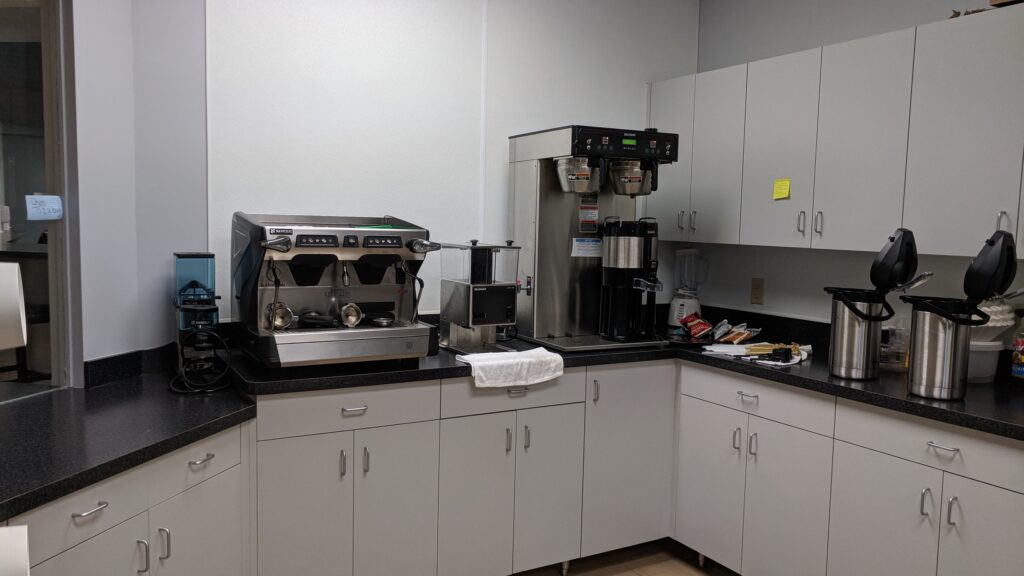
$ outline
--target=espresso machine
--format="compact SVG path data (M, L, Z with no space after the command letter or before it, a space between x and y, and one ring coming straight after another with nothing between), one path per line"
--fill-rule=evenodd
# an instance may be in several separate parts
M242 346L252 356L270 366L280 367L425 357L430 351L430 327L416 320L424 283L417 275L428 252L440 249L440 245L429 241L428 230L394 217L339 217L254 215L238 212L233 217L232 248L232 287Z
M463 354L503 351L508 350L497 345L497 332L499 328L508 329L516 324L516 300L518 289L516 278L520 248L509 241L504 245L485 244L472 240L465 244L442 244L441 259L441 303L439 343L441 347Z
M520 338L562 351L610 349L664 344L647 325L655 316L653 291L658 291L656 249L657 226L653 219L638 220L637 198L657 190L659 165L678 161L678 135L649 130L625 130L574 125L510 137L509 228L513 242L521 247L518 281L522 289L517 300L516 327Z

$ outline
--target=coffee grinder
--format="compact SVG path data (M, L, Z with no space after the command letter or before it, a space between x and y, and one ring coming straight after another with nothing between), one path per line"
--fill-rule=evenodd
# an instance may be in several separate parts
M507 350L497 346L497 333L499 327L512 328L516 322L516 300L518 289L516 278L520 248L509 241L504 245L483 244L474 239L466 244L442 244L441 260L441 305L439 346L464 354Z
M229 366L227 358L227 345L217 332L219 316L216 301L220 298L215 291L215 262L213 253L201 252L175 253L175 302L177 313L178 374L171 383L171 389L178 392L209 392L226 387Z

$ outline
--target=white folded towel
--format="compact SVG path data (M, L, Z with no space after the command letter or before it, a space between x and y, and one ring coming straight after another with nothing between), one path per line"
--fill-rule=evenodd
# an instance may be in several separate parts
M560 377L563 373L563 360L561 356L541 347L522 352L506 352L482 353L456 356L457 360L471 365L475 387L490 388L532 385Z

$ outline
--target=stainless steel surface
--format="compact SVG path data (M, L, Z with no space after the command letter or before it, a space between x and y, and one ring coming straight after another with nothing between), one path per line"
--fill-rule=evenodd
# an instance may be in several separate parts
M520 387L516 388L506 388L506 392L509 397L514 397L525 396L529 391L529 387Z
M928 441L927 444L930 447L934 449L942 450L954 453L959 453L961 450L957 447L949 447L937 444L932 441Z
M441 322L439 329L439 346L459 354L466 354L508 351L505 347L497 344L497 335L496 326L484 326L472 328L464 328L450 322Z
M137 571L138 574L147 573L150 571L150 548L149 541L145 539L139 539L135 542L142 545L144 550L143 555L144 563L143 568Z
M358 305L354 303L346 303L341 307L340 312L342 323L349 328L353 328L359 324L363 319L364 316L362 311Z
M958 496L954 496L949 498L947 506L947 512L946 516L947 522L950 526L956 526L957 522L952 519L953 508L954 504L958 502Z
M388 328L366 327L349 328L336 330L297 330L276 332L267 339L267 346L271 347L277 363L283 367L304 365L327 364L403 358L413 358L426 356L428 351L430 327L420 322L409 326L393 326Z
M347 455L346 450L342 449L339 456L340 477L344 477L347 473Z
M564 352L610 350L628 348L646 348L667 346L668 342L660 339L653 340L640 340L628 342L615 342L604 339L597 335L592 335L576 337L546 338L533 338L520 335L520 339L541 345L545 347Z
M294 320L294 315L291 309L283 302L272 302L268 308L269 322L273 330L284 330L290 327Z
M72 513L71 515L72 519L83 519L92 516L101 511L109 506L109 502L105 501L98 501L96 507L85 512L79 513Z
M644 238L637 236L609 236L602 239L602 266L607 268L630 269L640 269L643 264L643 254Z
M524 425L524 449L528 449L531 444L531 433L529 425Z
M408 248L412 253L423 254L429 252L440 250L442 244L433 242L420 238L416 238L407 243Z
M512 449L512 429L507 427L506 430L506 448L505 446L506 453L510 453Z
M204 465L209 462L215 458L215 453L205 453L204 457L194 460L190 460L188 463L190 467L194 467Z
M288 252L292 246L291 240L289 236L278 236L271 239L261 241L259 246L272 250L280 252Z
M342 407L341 411L343 416L352 415L360 415L365 413L368 409L368 405L363 405L363 406L351 408Z
M742 451L742 445L741 440L742 428L738 427L734 429L733 436L733 440L732 444L734 449L738 451Z
M363 454L363 470L364 474L369 472L370 468L370 453L368 447L364 447Z
M163 548L164 552L157 559L163 560L170 559L172 551L171 546L171 533L169 529L162 527L158 527L158 534L163 536L164 540Z
M758 446L758 442L757 438L758 434L756 432L749 435L748 439L747 448L748 454L755 456L757 455Z
M737 395L741 397L741 401L747 400L751 400L755 403L759 403L759 395L746 393L742 391L737 391Z
M834 297L832 301L831 332L829 355L830 373L841 378L854 379L873 379L878 377L882 322L862 319L841 300ZM854 302L849 302L865 315L877 318L883 313L883 303Z
M652 191L652 171L640 169L640 160L618 160L609 163L609 173L608 184L614 194L622 196L632 197L649 195Z
M594 388L593 401L595 404L599 401L600 395L600 383L598 379L593 379Z
M931 489L926 487L920 492L919 511L920 515L925 517L929 516L929 512L925 510L925 505L926 499L931 493Z
M934 272L928 271L920 274L903 284L898 285L892 288L895 291L899 291L906 292L919 286L925 283L934 276Z
M558 179L562 191L569 193L589 193L596 192L600 185L601 179L600 168L590 168L586 157L563 157L555 160Z
M373 324L378 327L384 327L384 328L392 326L394 322L394 319L389 317L377 317L372 320Z
M922 397L945 400L962 399L965 394L969 360L970 326L959 324L934 313L922 310L912 310L910 350L910 363L908 380L910 392Z

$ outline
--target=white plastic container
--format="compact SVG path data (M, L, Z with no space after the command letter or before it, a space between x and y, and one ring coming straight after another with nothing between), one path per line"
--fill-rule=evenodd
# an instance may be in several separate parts
M1000 354L1005 347L1004 341L971 341L967 382L974 383L990 383L994 381L997 371Z

